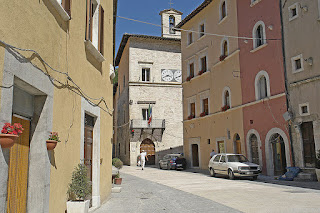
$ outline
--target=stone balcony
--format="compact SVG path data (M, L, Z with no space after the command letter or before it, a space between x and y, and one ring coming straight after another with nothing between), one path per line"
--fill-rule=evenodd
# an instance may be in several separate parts
M147 120L142 120L134 119L132 120L131 121L130 128L133 133L131 138L131 142L135 142L143 140L145 136L151 136L152 140L154 141L158 141L158 142L162 141L162 136L165 129L165 119L153 119L151 123L149 125Z
M165 119L152 119L151 123L149 124L148 125L148 120L142 120L134 119L132 120L131 121L131 129L165 129Z

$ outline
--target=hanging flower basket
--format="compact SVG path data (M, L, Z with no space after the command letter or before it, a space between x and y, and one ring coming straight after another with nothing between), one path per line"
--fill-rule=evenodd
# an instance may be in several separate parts
M16 123L12 125L9 123L5 123L1 131L2 134L0 134L0 143L2 148L11 148L17 140L24 129L23 129L21 124L20 123Z
M49 138L46 142L47 148L47 150L53 150L56 146L59 141L60 143L59 137L57 132L51 132L49 136Z

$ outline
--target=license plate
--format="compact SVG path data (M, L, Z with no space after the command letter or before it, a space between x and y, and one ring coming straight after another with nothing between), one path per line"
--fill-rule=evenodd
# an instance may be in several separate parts
M182 164L178 164L175 166L182 166Z
M248 175L252 175L254 173L252 172L247 172Z

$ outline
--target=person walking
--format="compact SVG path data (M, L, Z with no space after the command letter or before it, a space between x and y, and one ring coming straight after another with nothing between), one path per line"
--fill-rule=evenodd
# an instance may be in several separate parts
M214 150L213 148L212 151L210 154L210 158L211 158L215 155L217 154Z
M146 158L148 160L147 154L143 149L140 155L140 158L141 162L142 170L144 170L145 162Z

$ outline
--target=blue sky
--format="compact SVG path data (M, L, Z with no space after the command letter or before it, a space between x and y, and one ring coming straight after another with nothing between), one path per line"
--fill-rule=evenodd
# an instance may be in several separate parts
M161 25L161 18L159 14L160 11L170 8L169 4L170 0L118 0L118 16L121 16L138 20L152 23L156 24ZM117 18L116 35L116 53L118 50L118 48L124 33L139 34L161 36L161 28L154 26L145 24ZM184 13L182 18L183 18L194 10L198 6L204 1L202 0L172 0L172 8L176 9Z

